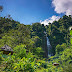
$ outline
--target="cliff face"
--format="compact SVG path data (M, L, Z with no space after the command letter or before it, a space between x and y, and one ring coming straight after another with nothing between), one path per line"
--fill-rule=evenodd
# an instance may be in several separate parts
M47 58L48 58L48 53L47 42L46 36L44 36L42 40L42 46L44 53L44 57Z

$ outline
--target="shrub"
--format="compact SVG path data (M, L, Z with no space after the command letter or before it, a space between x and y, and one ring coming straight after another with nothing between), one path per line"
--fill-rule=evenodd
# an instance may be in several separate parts
M66 46L66 44L64 43L61 45L58 44L56 47L56 54L58 54L63 51L65 50Z
M26 46L24 45L18 45L14 48L15 56L18 57L22 58L27 56L26 52L26 48L25 50Z

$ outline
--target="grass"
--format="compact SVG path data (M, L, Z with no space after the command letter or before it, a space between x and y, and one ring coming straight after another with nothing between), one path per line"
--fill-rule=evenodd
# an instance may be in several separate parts
M72 29L70 32L71 37L71 41L70 41L72 45Z

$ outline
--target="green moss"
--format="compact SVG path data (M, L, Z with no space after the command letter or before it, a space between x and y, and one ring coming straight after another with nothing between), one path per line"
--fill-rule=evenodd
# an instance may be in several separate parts
M70 32L71 37L71 41L70 41L72 45L72 29Z

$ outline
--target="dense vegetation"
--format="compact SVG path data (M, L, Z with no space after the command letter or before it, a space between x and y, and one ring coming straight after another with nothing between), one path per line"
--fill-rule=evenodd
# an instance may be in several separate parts
M71 42L72 45L72 29L70 32L71 38L70 42Z
M36 23L31 24L33 25L28 25L20 24L19 22L12 20L14 19L0 17L0 48L4 46L4 45L8 45L12 48L14 52L13 55L9 54L10 55L6 55L1 52L0 53L0 71L3 72L72 72L72 30L69 30L69 27L72 26L72 20L71 16L66 16L66 15L64 16L57 21L55 21L51 24L50 22L49 25L44 26L44 24ZM52 47L51 52L54 55L49 58L47 58L46 54L48 54L45 52L49 52L45 49L46 47L46 36L44 32L45 31L47 32L47 36L48 36ZM55 63L55 62L60 64L58 66L54 66L53 63ZM27 53L26 51L28 50L29 52Z
M57 21L55 21L51 24L50 22L48 27L47 25L47 32L52 46L53 51L52 49L53 54L55 54L55 48L58 44L62 45L60 44L65 43L68 45L70 44L70 34L69 27L72 26L72 20L71 16L65 16L67 15L64 16Z

